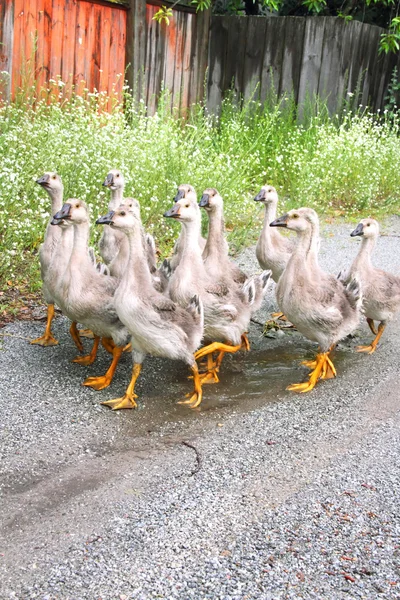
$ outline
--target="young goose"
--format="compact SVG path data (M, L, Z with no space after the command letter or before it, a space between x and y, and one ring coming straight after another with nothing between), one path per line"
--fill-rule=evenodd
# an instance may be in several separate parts
M158 291L163 291L167 283L157 269L156 264L156 251L154 239L151 235L146 233L141 225L142 242L146 257L148 266L152 276L154 285ZM129 258L129 245L127 237L123 235L117 254L112 260L109 265L109 273L119 281L120 281L126 269ZM125 198L123 206L128 210L134 212L141 224L140 209L140 204L135 198ZM102 217L98 222L101 224L105 222ZM108 217L107 213L104 218Z
M116 256L123 240L125 236L119 231L113 230L109 227L105 227L99 242L99 251L101 256L106 264L109 265ZM121 172L116 169L112 169L108 174L102 185L110 189L111 191L111 198L107 210L112 211L119 207L123 202L123 196L125 184L124 178Z
M329 354L338 341L353 331L359 323L361 298L358 283L353 278L346 287L334 277L322 271L318 264L319 232L319 220L315 211L308 208L300 208L289 212L271 223L271 227L285 227L297 233L298 242L279 280L276 290L277 299L279 307L300 332L309 339L318 343L320 348L314 363L303 363L314 368L307 383L289 385L287 389L298 392L306 392L312 390L319 379L325 379L337 375Z
M391 274L373 266L371 260L371 255L379 235L379 225L376 220L368 218L362 220L351 234L352 237L362 236L361 248L348 273L345 277L345 282L352 278L357 278L361 283L363 295L363 312L367 318L367 322L375 338L370 345L357 347L358 352L374 353L388 321L390 321L400 309L400 277ZM374 324L375 320L380 322L377 331Z
M249 280L241 287L232 280L227 284L210 278L206 271L198 241L201 224L201 217L200 210L196 202L185 197L178 200L163 216L180 220L184 232L183 237L182 257L171 277L168 288L168 293L173 300L183 306L194 293L199 295L204 305L205 318L204 327L204 338L213 342L195 354L197 359L215 352L220 352L217 363L209 362L205 379L218 382L217 374L224 352L235 353L243 347L249 348L246 333L252 312L255 308L256 298L256 287L255 280L260 280L260 286L265 294L270 272L265 272L260 276ZM260 298L256 302L261 302L263 296L259 294Z
M102 403L115 410L136 407L134 388L142 367L143 360L147 354L184 361L192 370L194 382L194 392L190 400L184 402L195 408L202 402L202 387L196 362L193 354L200 344L203 333L203 308L199 297L193 295L184 309L155 290L147 264L142 241L141 223L134 211L122 206L109 214L101 220L126 235L129 243L129 262L114 297L117 314L132 335L132 351L134 364L130 383L123 397Z
M110 384L122 352L129 340L129 333L119 320L115 310L113 297L118 284L116 279L98 272L92 263L88 254L89 218L87 207L84 202L76 199L70 199L54 217L55 225L59 225L63 221L68 221L73 224L74 240L73 247L68 263L62 276L57 297L57 302L68 317L85 325L91 329L95 335L95 343L91 354L86 357L80 357L74 360L82 364L89 364L93 361L96 354L100 338L111 338L115 345L112 349L113 359L109 369L103 377L88 377L83 384L98 390L103 389Z
M50 267L51 262L61 238L61 230L51 226L52 219L54 214L61 209L63 202L63 186L61 178L56 172L47 172L35 181L49 194L51 201L51 216L47 225L43 243L40 247L39 252L39 258L41 269L41 276L43 284L42 288L47 306L47 321L44 335L29 342L32 344L37 344L43 346L53 346L58 344L51 331L51 325L55 314L54 303L54 297L51 291L53 280L56 274ZM78 350L82 352L83 348L76 325L76 322L72 322L70 329L71 336ZM72 248L73 237L71 233L69 237L70 245L65 250L69 255Z
M266 184L255 197L254 201L263 203L265 208L265 213L263 227L262 231L256 246L256 255L261 268L271 270L273 280L277 283L281 275L285 268L294 248L294 241L284 237L275 230L270 228L270 223L276 219L278 197L275 187Z
M174 247L172 256L171 257L164 266L164 272L168 277L174 272L181 259L184 246L184 238L185 232L183 228L182 228ZM182 199L186 199L187 201L197 203L197 196L193 187L189 184L182 184L178 186L177 194L175 195L174 202L177 202ZM203 252L207 241L201 236L201 230L198 235L198 242L201 252Z
M215 281L227 281L228 283L233 280L237 283L242 284L247 280L247 276L239 268L229 257L229 250L227 242L225 238L225 227L223 211L223 199L215 188L207 188L204 192L198 205L205 210L207 214L209 222L207 241L203 251L202 256L207 273Z

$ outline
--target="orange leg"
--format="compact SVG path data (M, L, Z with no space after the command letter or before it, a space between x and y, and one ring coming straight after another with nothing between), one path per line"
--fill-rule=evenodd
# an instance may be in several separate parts
M85 386L91 387L92 389L99 390L104 389L109 386L112 380L115 373L116 368L121 356L123 351L122 347L115 346L113 350L113 358L111 364L109 368L104 376L96 377L88 377L83 383L84 387Z
M115 347L115 343L113 342L112 338L103 338L105 337L101 338L101 343L102 345L108 353L113 354L113 351Z
M71 324L69 332L79 352L83 353L83 347L82 343L80 339L79 332L77 328L77 324L74 320Z
M140 374L142 366L141 364L136 364L133 366L131 380L125 393L123 397L114 399L108 401L102 402L102 405L109 406L112 410L127 409L132 409L137 407L135 400L137 396L134 391L135 385L138 378Z
M198 369L197 362L191 368L193 376L194 387L194 391L191 397L187 400L179 401L178 404L182 404L189 405L190 408L194 408L198 407L201 403L202 399L202 384L200 375Z
M367 323L372 333L376 336L378 333L378 332L375 327L375 325L373 319L367 318Z
M99 336L95 336L93 346L91 351L89 355L84 356L80 357L79 356L72 360L72 362L87 366L93 363L97 355L99 345L100 341L100 337Z
M217 375L219 369L216 362L214 362L212 353L207 355L207 368L205 373L200 373L200 377L202 385L207 384L219 383L218 373ZM189 379L193 379L193 376L189 376Z
M385 325L381 322L378 327L378 331L375 338L369 346L358 346L357 348L357 352L365 352L369 354L371 354L375 352L378 343L382 335L385 328Z
M309 377L309 381L304 383L289 385L286 389L290 391L294 391L300 393L311 391L315 386L319 379L328 379L336 376L336 370L329 356L329 352L317 354L315 363L315 367Z
M236 353L242 348L242 344L235 346L230 345L217 342L214 342L200 349L194 354L196 361L200 358L209 354L217 351L219 352L224 351L224 353Z
M51 326L55 313L54 304L47 304L47 319L46 326L44 334L40 337L30 341L30 345L31 344L39 345L45 347L58 345L59 342L54 337L51 331Z

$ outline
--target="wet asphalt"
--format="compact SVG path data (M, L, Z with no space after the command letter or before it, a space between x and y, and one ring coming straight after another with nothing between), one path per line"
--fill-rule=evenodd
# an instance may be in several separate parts
M294 331L272 332L272 337L262 336L263 325L274 306L273 288L250 330L251 352L225 358L219 386L204 386L204 400L198 411L177 404L190 390L186 367L181 363L147 358L137 388L139 409L114 413L99 402L122 395L130 375L130 356L125 353L111 387L98 393L80 385L85 377L105 373L110 358L102 349L95 364L86 368L70 362L75 353L65 318L56 318L54 331L61 344L46 349L30 346L28 340L41 334L44 323L15 322L0 331L0 469L1 503L0 536L0 598L54 600L198 599L363 598L400 598L400 465L399 320L389 325L374 356L354 353L355 346L372 338L365 323L334 352L338 378L320 383L310 394L298 395L285 391L287 384L303 380L308 372L299 362L313 356L316 347ZM357 240L349 240L352 224L324 225L320 263L333 274L349 264L358 249ZM400 274L400 218L387 219L375 256L375 265ZM258 271L253 249L248 249L238 259L248 273Z

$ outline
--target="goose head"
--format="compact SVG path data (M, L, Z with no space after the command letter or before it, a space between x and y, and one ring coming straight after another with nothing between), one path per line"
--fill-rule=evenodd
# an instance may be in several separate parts
M174 198L174 202L177 202L182 199L187 199L185 200L196 202L197 204L197 196L195 191L193 187L189 184L182 184L178 186L177 193Z
M278 204L278 197L276 189L270 185L266 185L261 188L259 193L254 197L254 201L261 202L266 205L267 204Z
M319 221L317 214L312 208L300 208L298 209L294 209L273 221L270 225L272 227L283 227L298 232L303 232L318 227Z
M364 238L377 238L379 235L379 225L377 221L371 218L367 218L360 221L356 228L350 233L351 237L361 236Z
M183 223L196 222L201 219L200 210L196 200L192 200L189 193L189 197L185 197L178 199L170 209L164 213L164 217L168 218L172 218L179 221Z
M218 192L215 188L208 188L204 191L198 206L203 208L208 212L215 212L219 209L223 209L223 202L222 198Z
M55 196L58 192L58 194L63 193L63 185L60 176L55 172L45 172L41 177L36 180L36 183L40 185L44 189L47 191L50 196Z
M70 198L54 216L52 221L60 221L51 224L61 225L61 221L67 222L70 224L77 224L86 223L89 221L89 217L88 208L85 202L81 200L73 198Z
M95 224L100 224L109 225L113 228L118 229L126 233L130 231L134 231L135 229L140 228L140 220L138 214L138 208L129 202L126 204L122 204L115 210L110 211L105 215L97 219Z
M113 191L123 189L125 184L124 178L121 172L117 169L112 169L107 175L102 185L109 188Z

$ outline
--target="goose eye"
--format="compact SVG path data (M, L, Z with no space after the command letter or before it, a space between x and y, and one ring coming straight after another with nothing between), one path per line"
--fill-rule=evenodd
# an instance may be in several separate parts
M79 208L80 206L81 205L77 204L76 203L75 208Z
M185 204L185 207L188 208L189 206L189 204Z
M299 216L298 214L294 214L293 213L292 218L296 219L300 217Z
M370 224L370 223L368 223L367 225L369 228Z
M57 177L56 175L53 175L52 178L53 179L55 180Z
M120 214L121 216L125 216L126 214L126 212L125 211L121 211Z
M116 177L120 177L120 174L116 174Z

